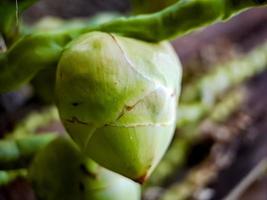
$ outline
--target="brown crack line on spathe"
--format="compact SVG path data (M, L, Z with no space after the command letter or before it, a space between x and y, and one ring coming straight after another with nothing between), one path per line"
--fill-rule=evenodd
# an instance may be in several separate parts
M70 119L66 119L67 122L75 124L76 123L84 125L88 125L88 123L82 121L77 118L77 117L74 116Z
M129 106L130 105L124 105L123 109L122 110L118 116L115 121L107 124L105 124L105 126L109 126L109 125L113 126L114 125L115 127L114 123L116 122L124 116L127 112L128 111L130 111L137 105L145 98L149 95L154 92L158 89L160 88L157 88L153 90L148 93L135 102L134 104ZM174 90L170 95L171 98L174 98L176 96L176 92ZM157 124L168 124L172 122L166 122L164 123L154 123Z
M128 58L126 53L122 47L119 43L114 35L110 33L107 34L112 38L112 39L121 51L126 61L129 65L133 71L140 75L146 80L154 84L155 85L155 89L151 91L147 94L146 94L138 100L137 101L134 105L128 106L130 105L125 105L122 110L119 114L115 121L115 122L117 121L127 112L124 111L127 111L130 107L130 111L131 110L142 100L147 96L158 89L158 88L163 87L161 88L167 89L166 86L163 85L158 82L156 82L152 79L149 77L148 77L136 69L129 58ZM108 124L110 124L115 123L113 122L112 122ZM171 97L173 97L172 95Z
M116 122L117 121L127 113L127 111L130 111L134 109L135 107L136 106L143 100L148 96L160 88L158 87L150 91L139 99L132 105L124 105L124 106L122 110L118 116L115 121ZM114 123L114 122L109 123L111 124Z
M115 121L117 121L126 114L124 113L127 113L127 111L132 111L130 110L134 109L135 106L142 100L144 100L142 99L148 95L146 95L140 99L134 104L129 106L130 105L124 105L124 106L121 112L118 116ZM153 89L152 93L154 91Z

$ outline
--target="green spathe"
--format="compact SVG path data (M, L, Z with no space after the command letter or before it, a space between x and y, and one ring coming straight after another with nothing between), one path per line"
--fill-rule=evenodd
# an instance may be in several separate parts
M57 74L56 89L57 103L61 118L68 132L83 151L101 165L107 168L139 182L143 182L153 170L166 150L172 138L175 126L177 101L180 92L181 66L174 51L167 42L157 43L151 43L107 33L91 32L74 41L65 49L59 62Z
M90 160L84 157L78 148L70 139L62 138L58 138L48 145L38 153L30 169L29 174L34 188L37 194L38 198L46 200L126 200L140 200L140 186L132 181L126 178L100 167Z

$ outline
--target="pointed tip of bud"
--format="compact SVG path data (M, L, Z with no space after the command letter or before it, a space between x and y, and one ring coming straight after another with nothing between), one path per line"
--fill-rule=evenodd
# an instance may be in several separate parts
M149 175L145 174L133 180L136 182L142 185L142 183L143 185L148 178L148 176Z

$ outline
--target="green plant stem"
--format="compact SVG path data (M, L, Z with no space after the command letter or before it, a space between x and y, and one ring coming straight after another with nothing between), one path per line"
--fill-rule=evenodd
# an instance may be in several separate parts
M55 138L57 136L54 134L43 134L41 135L33 135L28 137L11 140L1 140L0 143L0 170L17 169L27 167L29 163L37 152L43 147Z
M13 90L17 88L21 85L27 82L34 77L37 72L49 66L56 66L59 58L64 47L72 38L70 33L58 33L38 33L31 35L26 36L20 39L15 45L10 48L7 52L0 54L0 86L0 93L9 91Z
M95 29L106 32L112 32L124 35L125 36L136 38L148 41L156 42L168 39L172 39L178 36L183 35L197 28L205 26L215 22L227 19L238 12L248 8L267 4L266 0L261 3L256 1L250 0L181 0L161 11L151 14L130 17L128 18L121 18L99 26Z

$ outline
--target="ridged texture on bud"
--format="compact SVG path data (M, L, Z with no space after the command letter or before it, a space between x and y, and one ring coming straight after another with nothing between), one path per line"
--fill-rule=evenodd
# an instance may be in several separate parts
M58 66L56 86L57 103L61 118L68 132L84 152L101 165L107 168L139 182L143 182L150 174L165 152L170 142L174 132L176 116L176 107L180 91L181 69L180 64L175 53L169 44L165 42L155 44L107 33L93 32L82 36L70 44L63 53Z
M29 171L33 186L40 200L126 200L140 200L140 186L132 181L124 177L100 167L95 163L82 155L79 149L71 140L63 138L58 138L43 149L37 155Z

